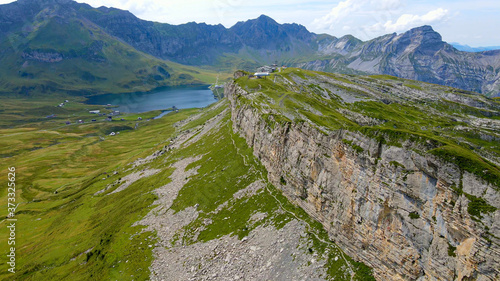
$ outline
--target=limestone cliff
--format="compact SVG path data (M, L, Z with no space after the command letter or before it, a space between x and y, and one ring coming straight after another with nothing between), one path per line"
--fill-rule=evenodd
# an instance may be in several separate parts
M282 122L274 115L268 116L272 109L257 106L245 100L257 100L254 92L233 82L226 86L225 94L231 102L233 129L241 134L267 169L269 180L281 189L290 200L301 207L323 224L331 239L343 247L348 254L374 268L375 277L379 280L498 280L500 276L500 201L498 186L430 153L422 153L418 143L409 139L400 145L394 145L349 129L324 130L310 122L299 120ZM479 212L478 216L473 215L472 209L478 200L490 207L489 212Z

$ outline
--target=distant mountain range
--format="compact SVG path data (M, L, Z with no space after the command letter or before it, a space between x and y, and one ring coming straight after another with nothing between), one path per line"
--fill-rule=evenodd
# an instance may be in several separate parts
M280 24L264 15L256 19L239 22L230 28L193 22L179 25L173 25L142 20L127 11L103 7L98 8L68 0L20 0L13 3L0 6L0 75L0 89L7 91L19 91L27 85L41 85L55 88L104 91L134 90L172 84L199 82L196 75L199 70L186 68L171 62L218 71L230 71L240 68L252 70L257 66L277 61L281 64L299 66L304 68L351 74L386 74L459 88L491 95L500 94L500 50L475 53L463 52L442 41L441 36L428 25L400 34L389 34L365 42L349 35L339 38L324 34L311 33L304 26L296 24Z
M387 74L405 78L454 87L482 93L489 95L497 95L500 91L500 50L496 50L474 53L459 51L449 44L443 41L441 35L433 30L431 26L422 26L400 34L393 33L364 42L350 36L332 39L320 45L319 52L328 58L301 63L300 66L310 69L336 72L366 74Z
M492 50L499 50L500 48L500 46L496 46L478 47L471 47L467 45L463 45L455 42L452 42L451 45L458 50L468 52L480 52Z

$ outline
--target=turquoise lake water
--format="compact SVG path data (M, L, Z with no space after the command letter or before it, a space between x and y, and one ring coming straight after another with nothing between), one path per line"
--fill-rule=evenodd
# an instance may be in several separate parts
M213 93L207 86L181 86L164 88L150 92L142 93L107 94L89 97L86 103L90 104L101 105L111 104L111 105L119 107L113 109L123 112L132 113L138 113L155 110L161 110L171 108L174 106L179 109L188 108L200 108L205 107L217 101L214 97Z

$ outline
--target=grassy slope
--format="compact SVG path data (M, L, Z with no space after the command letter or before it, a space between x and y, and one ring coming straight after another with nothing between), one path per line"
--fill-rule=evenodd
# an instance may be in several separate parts
M0 171L6 171L9 166L16 166L17 203L21 203L16 214L18 220L17 227L16 253L18 258L16 280L61 280L71 278L75 280L143 280L148 278L152 255L151 248L146 245L154 245L156 240L155 233L141 232L141 227L132 227L133 223L141 219L151 208L156 197L151 191L169 182L172 169L168 166L182 157L205 154L200 160L191 165L201 165L198 175L193 176L181 191L173 207L176 211L198 203L203 211L199 218L210 217L214 223L200 234L199 240L206 241L227 234L243 236L258 225L249 225L248 219L254 211L268 212L269 216L263 223L281 227L294 215L309 223L310 242L314 251L322 252L328 247L331 253L328 271L331 276L346 276L344 259L333 261L334 256L342 253L333 244L320 242L316 237L327 240L326 232L301 210L292 205L269 183L266 190L247 200L232 200L232 194L257 179L266 181L266 172L253 156L250 149L242 138L233 134L228 114L223 127L188 147L168 153L147 166L161 170L158 174L136 181L124 191L106 196L114 187L104 194L93 195L98 191L122 177L134 171L142 170L145 166L130 169L129 163L138 158L148 156L168 143L169 139L183 130L192 129L221 112L226 105L216 110L208 109L198 118L179 129L173 127L174 123L201 111L197 109L180 111L157 120L139 122L138 130L127 130L114 137L104 135L104 131L114 127L134 127L137 121L119 121L63 126L44 120L24 120L25 124L11 128L0 129L0 141L9 157L0 158ZM370 270L346 257L357 271L357 278L361 280ZM0 212L5 218L6 204L6 188L0 191ZM229 206L217 215L208 213L220 203L230 200ZM78 114L84 105L74 103L67 114ZM25 114L20 107L25 106L16 100L9 110ZM0 266L0 279L11 278L6 272L6 265L3 261ZM0 237L7 237L7 227L0 227ZM287 209L288 213L277 215L276 209L281 207ZM8 244L0 242L0 252L6 252ZM187 230L203 221L198 218L188 226ZM184 240L194 242L188 230ZM0 184L6 187L6 177L0 177ZM231 224L226 224L225 217L229 217ZM125 120L136 119L132 115Z
M319 240L329 241L328 236L322 225L311 218L301 209L288 202L286 198L273 186L267 182L267 173L264 168L252 154L252 149L246 145L246 141L232 132L230 118L226 116L223 127L218 131L204 138L198 142L174 154L174 157L183 158L203 154L203 158L189 165L186 170L193 167L200 166L197 175L193 176L180 192L172 206L172 210L179 211L198 203L198 210L202 211L199 217L183 228L185 232L173 239L181 239L184 243L189 244L200 241L204 242L221 237L228 234L237 236L241 239L254 229L260 225L273 225L279 229L292 219L298 218L308 224L309 241L311 248L310 253L316 252L322 254L327 248L330 253L326 267L328 274L325 278L338 278L342 280L349 279L349 275L345 270L346 262L342 259L335 260L335 256L344 255L341 250L332 243L325 243ZM248 198L233 199L233 194L256 180L260 180L267 184L266 189ZM346 256L351 266L355 271L354 280L371 280L371 270L364 265L353 261ZM257 212L268 214L266 218L256 223L251 222L250 217ZM206 219L213 221L201 233L197 234L195 230L203 226ZM220 211L214 211L225 202L229 203Z
M18 266L17 280L61 280L70 276L77 280L90 280L116 276L148 276L147 269L151 258L150 249L139 245L144 239L155 240L151 233L136 235L138 229L130 226L136 221L146 214L155 196L147 192L160 184L166 183L171 170L166 169L154 177L136 182L124 193L107 196L92 196L95 192L121 177L126 164L138 157L143 157L163 146L162 143L174 133L173 123L185 118L198 110L187 110L158 120L140 122L138 131L123 131L118 137L107 137L102 141L102 126L111 126L111 124L91 124L68 126L52 129L40 130L35 126L29 128L1 130L0 139L8 151L12 151L15 156L1 159L0 165L2 172L9 166L16 166L18 194L17 202L21 203L16 216L18 220L18 237L17 244ZM3 213L6 209L6 189L2 189L0 194ZM95 254L88 259L86 254L81 254L90 249L96 249ZM120 126L127 125L134 128L135 121L124 121ZM6 244L0 246L2 252L6 252ZM121 173L116 175L111 174L115 170ZM2 237L7 233L2 228ZM1 270L4 278L6 270ZM4 176L1 182L6 185Z
M33 31L26 34L20 32L9 37L16 39L0 42L0 47L5 51L0 54L0 61L2 65L0 69L0 92L15 92L28 93L32 95L45 92L62 92L66 91L84 94L99 92L110 92L114 93L138 91L146 91L157 87L169 85L213 83L217 74L213 71L203 70L198 68L161 60L138 51L104 32L98 27L88 22L76 19L63 19L59 17L54 17L35 23ZM42 61L26 56L35 52L46 54L58 54L64 58L51 61ZM159 70L160 66L164 71Z
M498 132L471 126L461 120L476 118L483 120L498 120L500 113L495 100L490 100L482 109L452 102L444 99L435 101L421 100L410 100L403 98L398 98L391 94L392 88L401 85L410 89L440 95L456 91L465 97L475 97L469 93L446 87L384 75L368 76L352 76L318 72L301 69L289 68L281 73L272 75L266 79L251 79L243 76L236 81L244 88L254 93L245 100L253 106L271 112L264 115L271 127L274 122L302 122L306 120L326 133L334 130L343 129L359 132L390 145L401 146L406 142L413 143L415 148L422 154L429 153L456 164L462 169L472 173L500 188L500 167L480 155L488 155L494 159L500 159L500 148L495 141L484 140L484 135L499 136ZM342 110L348 110L377 120L379 124L369 125L359 125L357 118L341 114ZM314 81L321 76L337 81L334 87L326 87L320 83L310 82L296 83L294 79ZM344 103L335 92L344 91L364 99L353 103ZM368 90L378 94L378 100L367 94ZM366 91L353 88L354 84L364 87ZM379 100L383 98L391 102L385 103Z

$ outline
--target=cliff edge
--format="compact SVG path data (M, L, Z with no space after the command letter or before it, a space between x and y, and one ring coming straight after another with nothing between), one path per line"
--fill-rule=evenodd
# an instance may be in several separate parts
M351 256L373 267L377 280L498 280L500 276L500 223L499 170L496 164L498 152L490 140L498 140L498 103L478 95L450 88L385 76L377 77L336 75L289 68L266 79L253 79L243 76L226 86L225 93L231 103L233 129L241 134L267 169L270 182L281 189L289 199L323 224L331 239L340 245Z

